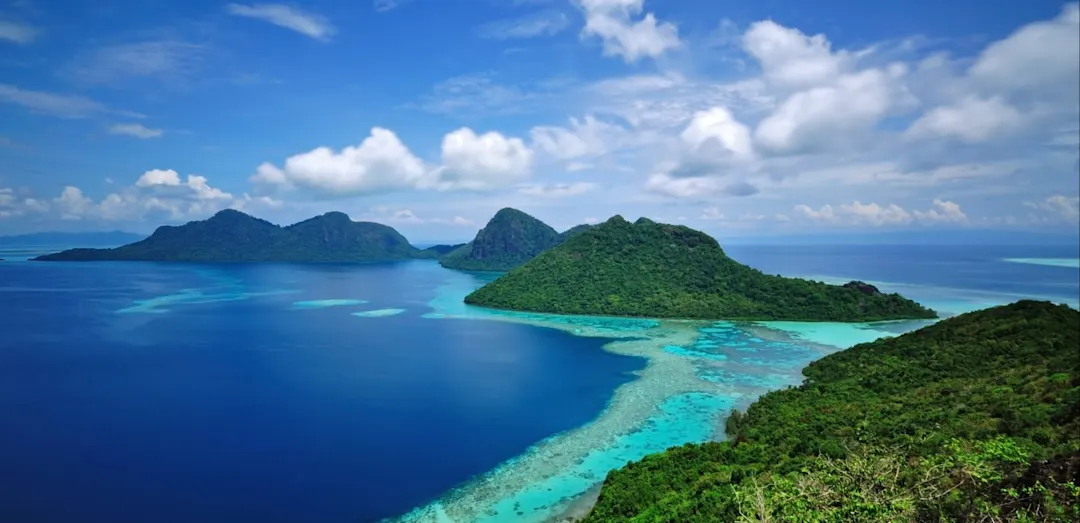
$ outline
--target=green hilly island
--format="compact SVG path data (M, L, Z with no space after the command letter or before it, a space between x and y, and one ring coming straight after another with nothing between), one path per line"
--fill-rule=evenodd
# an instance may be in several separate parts
M1026 300L951 318L900 336L867 343L822 358L804 369L805 384L765 394L743 412L733 411L726 424L727 441L677 446L610 472L585 523L848 522L1080 522L1080 312L1063 305Z
M331 212L286 227L282 227L235 210L223 210L206 220L192 222L179 226L161 226L147 239L119 247L107 249L74 249L35 258L41 261L171 261L194 262L364 262L436 257L431 253L425 253L414 247L397 231L385 225L369 222L353 222L345 213Z
M546 313L679 318L813 321L872 321L896 319L935 318L937 313L899 295L882 293L872 286L857 281L841 286L766 274L728 258L714 238L684 226L661 224L643 218L632 224L617 215L602 224L581 231L465 297L465 303L487 307Z
M528 214L512 208L503 208L497 212L471 242L449 253L440 259L440 263L445 267L453 269L475 271L507 271L532 259L540 253L562 242L562 236L554 229L543 222Z

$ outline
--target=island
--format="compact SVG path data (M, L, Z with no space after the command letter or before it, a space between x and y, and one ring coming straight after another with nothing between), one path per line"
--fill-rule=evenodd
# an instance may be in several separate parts
M344 213L330 212L286 227L282 227L235 210L222 210L206 220L192 222L179 226L161 226L147 239L119 247L106 249L74 249L33 258L38 261L165 261L188 262L373 262L435 257L412 246L405 237L391 227L373 222L354 222Z
M563 239L556 230L533 216L514 208L503 208L497 212L477 234L472 241L449 253L439 260L440 264L447 268L471 271L506 271L524 264L542 252L560 243Z
M1026 300L950 318L907 334L860 345L826 356L804 368L805 382L798 387L766 393L744 412L733 411L726 422L727 441L676 446L608 473L595 506L582 523L651 522L705 523L747 521L894 522L905 521L1080 521L1080 361L1080 312L1067 306Z
M701 319L821 321L861 322L900 319L937 318L937 313L897 294L886 294L861 281L839 286L801 279L769 275L728 258L714 238L688 227L658 223L643 218L631 223L617 215L605 222L580 232L466 296L465 303L485 307L542 313Z

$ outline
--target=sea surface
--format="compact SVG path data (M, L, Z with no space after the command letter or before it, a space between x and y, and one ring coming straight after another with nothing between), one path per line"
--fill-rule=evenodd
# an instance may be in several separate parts
M495 276L446 270L429 261L360 265L85 263L29 263L33 249L13 249L0 254L0 347L0 521L27 522L458 522L543 522L560 515L615 467L670 446L722 438L724 415L770 390L799 383L803 366L838 349L927 325L925 321L868 324L687 322L509 313L464 306L461 297ZM1080 287L1076 247L731 246L727 254L764 271L837 282L859 279L922 301L947 316L1028 297L1075 304Z

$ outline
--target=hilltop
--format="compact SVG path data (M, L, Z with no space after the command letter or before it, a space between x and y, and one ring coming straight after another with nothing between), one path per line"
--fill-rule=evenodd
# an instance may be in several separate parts
M639 521L693 523L732 521L1038 521L1061 522L1080 520L1080 501L1075 490L1080 478L1080 311L1046 302L1024 301L966 314L899 336L864 344L822 358L806 367L804 385L764 394L743 413L734 410L725 425L729 441L676 446L611 472L604 482L597 503L583 523Z
M184 261L207 262L267 261L290 262L333 262L384 261L426 257L393 228L372 222L353 222L345 213L331 212L286 227L282 227L235 210L223 210L206 220L190 222L180 226L161 226L147 239L116 248L106 249L74 249L35 258L40 261Z
M728 258L714 238L687 227L657 223L643 218L632 224L617 215L602 224L579 233L468 295L464 302L487 307L547 313L686 318L815 321L866 321L937 317L935 312L897 294L884 294L871 286L857 282L843 286L766 274Z
M512 208L503 208L496 213L472 241L454 250L440 259L440 263L446 268L475 271L507 271L532 259L538 254L560 243L561 235L545 223L526 213Z

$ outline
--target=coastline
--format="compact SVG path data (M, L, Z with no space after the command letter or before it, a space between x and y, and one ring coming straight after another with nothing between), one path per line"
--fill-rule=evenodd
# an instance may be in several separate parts
M589 423L544 439L517 456L481 476L468 480L437 500L388 521L404 523L563 523L585 516L595 502L607 472L673 446L724 439L724 420L732 408L743 408L766 391L802 382L801 369L812 361L842 348L791 337L784 332L741 322L554 315L489 309L463 304L462 297L484 283L481 277L447 270L446 283L439 287L425 318L479 319L511 322L556 329L578 336L614 338L602 348L612 353L646 358L647 363L634 380L617 388L603 411ZM771 333L763 337L754 332L759 328Z

